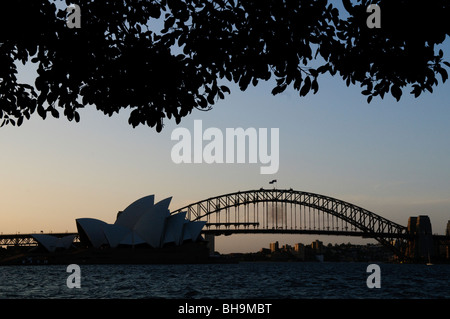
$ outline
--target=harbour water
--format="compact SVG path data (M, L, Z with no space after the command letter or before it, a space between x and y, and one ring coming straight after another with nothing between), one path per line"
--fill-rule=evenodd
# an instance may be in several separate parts
M54 298L63 299L132 299L149 298L200 299L204 298L219 299L235 299L260 298L278 299L293 298L308 299L312 298L339 299L369 298L386 299L421 299L450 298L450 265L392 264L380 264L380 288L368 288L366 281L371 274L367 270L368 263L269 262L261 263L169 265L80 265L80 288L68 288L67 279L71 274L64 265L20 266L0 266L0 299Z

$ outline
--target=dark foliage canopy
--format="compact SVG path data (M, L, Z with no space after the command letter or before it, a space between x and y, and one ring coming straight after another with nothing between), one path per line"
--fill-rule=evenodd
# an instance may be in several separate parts
M273 77L277 82L271 93L280 94L290 85L302 96L319 91L319 76L327 73L340 77L349 85L359 85L368 102L375 96L383 97L388 92L398 100L406 87L416 97L426 90L432 92L440 77L443 83L447 78L442 51L436 48L449 34L450 0L421 1L413 0L343 1L343 13L326 0L146 0L73 0L69 1L45 0L1 0L0 5L0 118L4 124L20 125L36 111L44 119L50 114L58 119L61 111L68 120L80 121L79 109L91 104L108 116L125 108L131 108L129 123L134 127L142 123L161 131L164 118L174 118L177 124L195 108L206 110L230 91L226 83L237 83L241 90ZM36 63L37 73L34 86L19 82L17 78L17 63ZM77 3L81 10L81 28L68 28L66 6ZM381 28L369 28L366 22L368 15L367 6L372 3L378 4L381 9Z

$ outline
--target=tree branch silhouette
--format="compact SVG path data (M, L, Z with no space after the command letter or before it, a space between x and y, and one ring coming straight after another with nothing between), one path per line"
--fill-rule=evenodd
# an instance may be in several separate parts
M347 85L360 85L369 103L376 95L382 98L389 93L399 101L404 89L412 89L411 94L418 98L425 90L432 92L440 77L443 83L448 77L444 66L450 66L443 58L443 52L436 49L449 34L449 0L426 2L414 0L343 1L346 16L326 0L290 0L282 1L260 0L175 0L145 1L134 0L114 1L75 0L70 2L81 6L82 28L67 28L65 8L57 8L54 0L2 0L0 4L0 117L2 124L20 125L36 111L44 120L49 112L56 119L61 111L68 120L80 121L79 110L91 104L109 117L125 108L131 108L129 123L134 127L143 124L162 131L164 119L173 117L177 124L194 109L208 110L231 90L224 83L236 83L243 92L251 85L274 78L276 82L271 94L280 94L290 85L302 96L319 91L319 77L325 74L341 77ZM17 78L17 63L30 61L38 66L34 86L19 82ZM382 26L378 29L369 29L366 24L368 5L374 3L382 7Z

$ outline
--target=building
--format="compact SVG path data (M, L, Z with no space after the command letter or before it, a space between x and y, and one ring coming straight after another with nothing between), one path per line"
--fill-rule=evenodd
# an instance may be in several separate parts
M76 235L68 235L61 238L50 235L44 234L33 234L32 237L47 250L50 252L54 252L58 249L69 249L72 245Z
M311 247L312 249L315 254L322 254L323 252L323 242L318 240L315 241L311 243Z
M190 221L185 218L187 212L181 212L171 216L168 208L171 200L171 197L154 204L154 195L150 195L142 198L129 205L124 211L119 213L114 224L107 224L100 220L89 218L81 218L76 220L78 230L81 242L94 247L98 248L104 245L114 248L120 245L125 246L132 246L144 244L148 245L154 248L160 248L164 245L169 243L177 245L181 245L184 241L198 241L201 231L206 222L201 221L195 222Z
M275 252L279 250L279 244L277 240L275 243L270 243L270 250L271 252Z
M294 246L294 250L295 254L299 259L304 260L305 258L305 245L301 243L296 243Z
M123 247L148 246L154 248L161 248L166 245L170 245L179 246L188 241L195 242L201 239L200 233L206 222L200 221L193 222L186 219L186 212L182 212L175 214L170 214L169 207L171 201L171 197L154 204L154 195L150 195L142 198L132 203L124 210L118 213L114 224L109 224L103 221L92 218L82 218L76 219L76 224L80 240L82 246L95 248L108 247L112 248ZM67 236L62 238L58 238L50 235L36 234L32 236L43 246L49 251L52 252L59 248L64 249L70 248L73 242L74 236Z

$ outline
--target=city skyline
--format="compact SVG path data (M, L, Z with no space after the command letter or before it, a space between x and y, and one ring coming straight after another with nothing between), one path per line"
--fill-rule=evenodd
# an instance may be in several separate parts
M61 232L76 230L74 219L88 216L112 222L117 212L137 198L152 194L159 200L172 196L171 211L210 197L242 190L272 188L269 182L277 178L277 188L293 189L331 196L362 207L402 225L406 225L410 216L423 215L430 216L434 233L444 234L450 211L450 146L447 139L450 135L449 83L439 84L432 93L426 92L416 99L405 90L399 103L390 96L367 103L359 88L345 85L340 78L327 76L319 81L320 90L317 94L299 98L298 93L289 87L281 94L272 97L273 80L241 92L236 85L228 84L232 93L216 103L211 112L194 111L176 126L173 120L166 120L161 134L151 128L140 126L134 129L128 124L126 111L108 118L90 106L81 111L81 121L77 123L61 119L49 118L45 120L33 116L20 127L7 126L0 128L0 161L3 166L0 185L2 195L0 229L1 233ZM224 131L228 128L279 128L279 171L272 175L263 175L259 173L260 164L194 164L175 164L171 158L171 150L177 141L171 140L171 133L177 126L193 130L195 120L202 120L204 127L215 127ZM263 235L234 235L227 238L223 236L216 239L216 247L224 252L251 251L263 241L276 241L273 237L258 237ZM366 239L322 237L314 236L325 242L365 242ZM290 241L278 236L280 242L302 242L302 236L287 235ZM31 68L20 69L25 80L30 80ZM448 40L443 51L448 52Z

